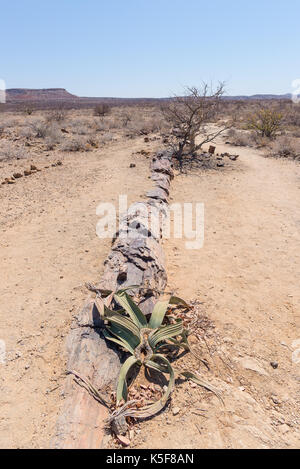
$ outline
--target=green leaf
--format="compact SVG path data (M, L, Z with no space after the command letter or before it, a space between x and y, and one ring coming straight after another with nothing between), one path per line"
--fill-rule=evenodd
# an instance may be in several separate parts
M138 346L140 342L140 338L138 338L120 325L112 324L110 325L112 326L106 326L106 328L110 333L114 335L119 339L128 342L130 346L134 349Z
M170 301L169 299L169 304L172 304L181 305L189 309L191 309L191 306L186 303L182 298L175 296L171 296Z
M130 345L129 343L124 340L114 338L114 337L109 334L107 330L104 329L102 332L103 332L104 337L108 340L112 341L116 343L124 348L133 355L134 355L134 350Z
M159 354L155 354L145 364L147 366L163 373L169 373L170 377L167 390L163 396L158 401L153 404L147 405L142 408L138 409L128 409L127 415L131 416L135 418L146 418L154 415L161 411L165 406L172 391L174 386L175 378L174 372L172 367L170 363L164 356ZM163 362L163 366L162 364L154 362L159 361Z
M128 394L126 378L128 372L133 365L138 362L138 359L134 356L130 356L124 363L121 368L118 381L116 397L117 397L117 403L119 403L122 399L127 400L127 394Z
M160 327L158 330L153 332L154 333L149 334L148 340L150 345L153 350L157 344L158 343L172 337L180 335L183 331L183 327L182 322L180 319L176 324L173 324L165 326Z
M107 310L105 313L105 319L112 323L122 327L122 328L127 330L127 331L138 339L138 341L140 340L140 336L139 329L130 318L127 317L120 314L121 313L114 312Z
M193 373L189 371L177 371L179 375L181 375L197 384L214 393L220 400L224 405L224 402L218 390L213 386L199 378L198 376Z
M121 290L117 292L114 296L115 300L122 306L129 315L132 320L136 326L140 329L144 327L147 327L147 321L143 313L142 312L132 299L126 292Z
M149 323L149 327L153 329L159 328L161 325L165 316L169 303L169 301L159 301L155 304Z

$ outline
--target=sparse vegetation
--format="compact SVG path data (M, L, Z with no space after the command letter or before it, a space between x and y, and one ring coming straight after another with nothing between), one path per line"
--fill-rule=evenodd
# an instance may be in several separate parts
M116 391L117 409L109 416L109 423L114 427L119 427L121 418L126 426L125 417L146 418L155 415L164 408L173 390L175 383L175 374L192 381L214 393L220 398L218 391L212 386L204 381L197 375L190 371L184 370L176 370L166 356L169 349L190 351L190 346L188 342L188 330L184 328L182 319L174 319L167 315L169 308L175 305L179 305L187 310L191 309L185 301L180 298L172 296L166 301L158 301L155 305L149 322L137 305L124 289L116 292L99 292L97 296L96 304L102 319L108 323L103 331L104 337L115 343L130 354L121 367ZM127 402L128 392L126 378L132 367L137 365L146 367L169 375L169 383L163 396L157 402L141 407L137 406L131 407L135 403ZM86 378L82 378L76 371L72 371L77 381L81 380L93 397L108 407L110 406ZM109 309L114 298L123 311L116 311ZM100 294L108 295L103 299Z
M273 138L281 127L281 122L283 117L282 113L278 112L277 110L266 108L262 108L257 111L251 115L249 117L246 125L248 129L254 130L256 133L262 137Z
M268 156L279 157L283 158L300 159L300 141L287 136L281 136L276 139L271 145L270 149L268 152Z
M87 140L81 137L77 136L78 137L72 137L68 139L67 139L62 143L61 148L62 151L73 152L83 151L87 151L91 148L88 144Z
M220 106L220 99L224 92L224 84L221 82L215 90L209 89L208 85L204 84L201 89L195 87L187 88L184 96L176 96L162 107L163 116L171 127L171 137L168 141L168 145L171 145L175 156L178 160L181 168L183 163L183 159L186 151L190 154L195 154L206 143L211 142L224 131L232 126L228 123L215 129L207 129L207 124L212 122L219 116ZM196 142L198 135L200 140Z
M94 111L94 115L102 117L110 113L111 109L109 105L104 103L103 103L95 106Z

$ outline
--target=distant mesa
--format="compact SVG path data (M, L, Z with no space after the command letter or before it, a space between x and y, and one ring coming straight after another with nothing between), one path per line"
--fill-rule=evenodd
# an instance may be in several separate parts
M51 88L39 89L17 88L6 89L6 104L2 105L1 110L11 111L16 110L20 110L30 106L34 109L51 109L64 106L63 107L67 109L92 107L100 103L106 103L110 105L127 105L136 104L140 105L149 104L156 104L173 98L129 98L107 97L79 97L70 93L64 88ZM290 94L277 95L273 94L258 94L251 96L222 96L226 100L261 100L284 99L291 99L292 95Z
M13 88L6 90L6 97L7 103L20 103L20 101L25 102L48 101L64 101L80 99L78 97L70 93L64 88L57 88L39 89Z

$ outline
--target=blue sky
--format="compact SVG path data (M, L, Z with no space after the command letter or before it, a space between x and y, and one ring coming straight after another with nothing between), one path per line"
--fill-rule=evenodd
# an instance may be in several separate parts
M227 94L282 93L291 92L291 81L300 77L300 0L294 0L215 0L42 0L0 0L1 22L0 31L1 47L0 78L4 79L8 88L17 87L34 88L63 87L80 96L158 97L167 96L181 91L184 85L199 85L203 81L227 81Z

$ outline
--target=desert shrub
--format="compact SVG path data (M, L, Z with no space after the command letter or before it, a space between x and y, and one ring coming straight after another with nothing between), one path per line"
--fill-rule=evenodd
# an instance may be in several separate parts
M71 137L73 138L69 138L62 143L61 147L62 151L76 152L79 151L87 151L90 149L86 139L78 137Z
M95 136L91 135L87 138L87 144L91 146L92 147L97 148L98 146L98 140Z
M86 135L92 132L93 128L93 124L90 120L86 119L77 118L69 122L68 126L73 134L84 135Z
M14 146L11 142L3 142L5 143L1 143L0 152L0 161L12 159L19 159L26 158L28 155L26 151L22 148Z
M24 113L27 115L32 115L34 110L32 110L34 109L30 107L26 107L24 110Z
M102 117L110 113L111 109L109 105L104 103L102 103L97 105L96 105L94 109L94 115Z
M41 119L36 119L32 121L30 125L33 132L33 135L37 138L45 138L47 135L48 130L49 126L47 122Z
M21 137L25 137L25 138L29 139L35 136L37 134L31 126L25 126L20 129L19 134Z
M109 124L108 122L103 120L104 119L97 120L99 119L95 119L93 123L93 127L96 132L101 132L109 130Z
M122 126L125 127L127 127L129 122L131 121L131 117L129 113L127 112L126 112L122 114L121 117Z
M50 123L52 122L56 122L61 123L65 121L67 116L67 113L65 109L61 108L57 109L55 109L47 113L45 117L46 122Z
M283 116L281 113L273 109L265 108L261 108L248 117L246 125L247 129L253 130L262 137L273 138L281 127L281 123Z
M261 145L260 137L255 133L254 132L242 131L243 130L230 129L228 133L227 132L227 136L229 139L231 144L239 146L254 146Z
M281 136L276 139L272 144L268 153L268 156L284 158L300 159L300 139L294 139L290 137L286 136Z
M112 134L108 133L106 133L102 135L101 142L103 144L107 144L113 141L113 137Z
M61 132L56 123L43 120L44 119L34 119L31 123L29 128L26 128L21 131L24 136L28 137L32 137L44 139L48 137L58 143L61 137Z
M175 96L162 106L162 112L165 119L172 128L172 133L168 143L178 161L181 169L183 164L183 158L188 154L195 154L206 143L211 142L219 135L232 126L228 124L222 127L218 127L215 131L207 132L207 124L216 120L220 114L220 107L219 107L224 90L224 84L220 83L214 91L205 82L200 89L193 87L187 88L183 96ZM196 143L196 137L201 136L201 141Z

